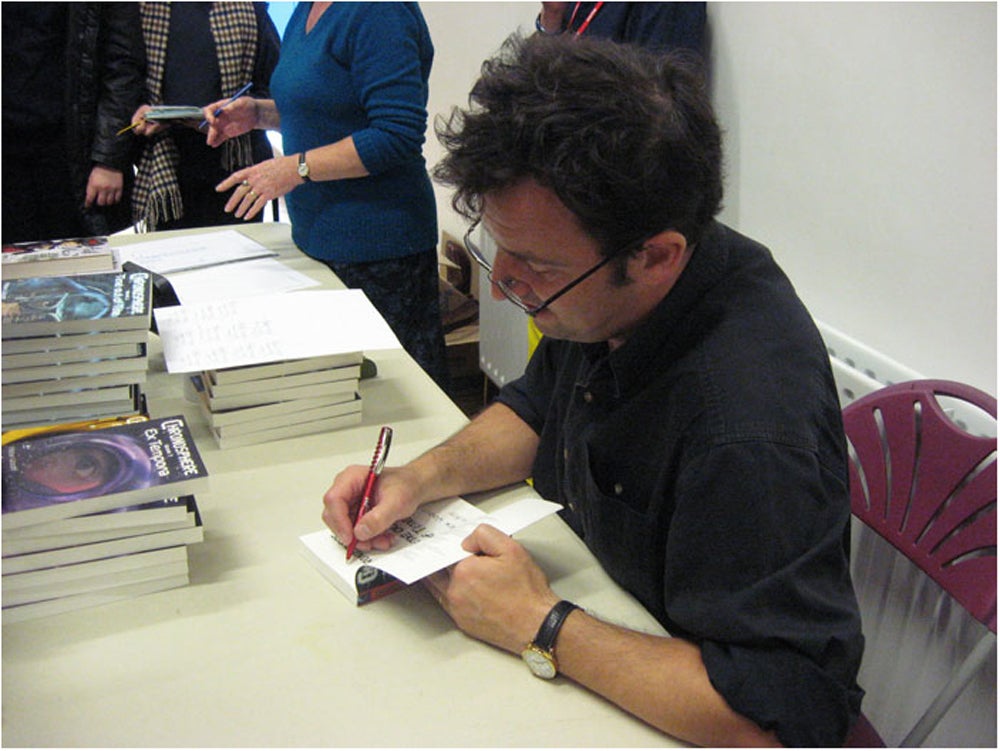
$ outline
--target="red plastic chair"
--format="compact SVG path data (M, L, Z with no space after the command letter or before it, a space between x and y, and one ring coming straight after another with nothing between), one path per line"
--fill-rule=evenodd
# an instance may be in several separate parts
M996 643L996 552L997 498L996 437L975 436L965 431L945 413L935 395L967 401L996 418L996 398L969 386L947 381L921 380L885 387L847 406L843 416L851 456L850 473L852 511L855 516L903 554L988 629L903 739L901 746L917 746L923 742L992 653ZM846 744L853 747L885 745L869 719L863 716Z

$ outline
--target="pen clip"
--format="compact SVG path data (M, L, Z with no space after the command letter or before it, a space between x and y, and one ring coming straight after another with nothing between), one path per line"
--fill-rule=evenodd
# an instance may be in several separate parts
M373 456L370 468L370 472L376 475L380 474L386 462L392 438L392 429L389 427L382 427Z

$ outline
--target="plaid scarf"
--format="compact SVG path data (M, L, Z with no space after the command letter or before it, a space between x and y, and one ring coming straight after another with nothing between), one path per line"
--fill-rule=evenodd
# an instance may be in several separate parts
M183 217L183 208L178 179L179 152L168 129L149 140L144 149L138 167L132 205L133 220L138 226L144 223L146 231L153 231L163 222ZM236 91L246 82L252 80L257 46L257 23L253 4L248 2L214 2L208 16L217 52L223 95ZM170 24L170 2L141 2L140 6L143 32L147 55L147 73L146 86L150 104L162 104L162 86ZM249 133L226 142L222 147L222 165L229 173L252 163L252 150Z

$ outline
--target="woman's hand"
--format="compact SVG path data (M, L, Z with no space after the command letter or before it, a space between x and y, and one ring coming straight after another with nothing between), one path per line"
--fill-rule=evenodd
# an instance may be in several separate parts
M246 95L231 102L227 99L217 101L203 108L204 117L208 124L207 141L208 146L216 147L228 140L242 135L260 127L258 101Z
M298 174L296 156L282 156L267 160L235 172L216 186L216 192L222 192L234 188L232 195L225 205L224 210L246 220L252 219L262 211L270 201L286 194L302 183L302 179Z

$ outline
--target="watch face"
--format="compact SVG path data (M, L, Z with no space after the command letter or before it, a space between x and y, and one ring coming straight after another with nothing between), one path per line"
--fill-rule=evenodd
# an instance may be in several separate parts
M556 666L552 657L541 649L534 645L529 645L522 653L522 658L535 676L546 679L554 678L557 672Z
M307 177L309 174L309 168L307 164L303 162L298 165L298 174L303 177Z

